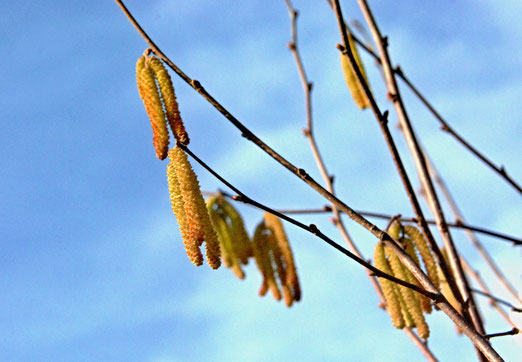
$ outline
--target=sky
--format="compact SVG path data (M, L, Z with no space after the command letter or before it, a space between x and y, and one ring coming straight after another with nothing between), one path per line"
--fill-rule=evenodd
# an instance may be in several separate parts
M338 361L423 360L419 352L402 332L394 329L388 316L377 307L378 300L362 268L315 237L285 223L295 256L304 299L290 309L268 297L257 297L261 278L253 261L246 268L247 279L239 282L228 269L195 268L186 257L177 224L171 211L165 173L166 162L157 160L152 146L150 124L135 85L135 62L147 47L114 2L54 1L0 2L2 109L0 141L0 289L0 361L237 361ZM382 32L389 37L391 57L455 128L517 180L522 181L520 103L522 87L522 24L518 20L522 5L519 1L422 2L370 2ZM290 38L289 16L283 0L268 4L264 1L129 1L125 3L160 48L188 75L195 79L244 124L288 160L321 180L302 130L305 126L304 97L294 60L286 45ZM334 175L338 196L354 209L412 216L412 212L372 112L355 108L342 77L336 44L341 42L335 19L326 2L294 0L299 16L299 45L308 77L314 82L313 103L315 134L329 171ZM274 208L319 208L327 201L249 142L196 92L172 75L182 115L191 139L190 149L250 197ZM521 196L449 137L404 85L400 86L415 128L469 222L520 237ZM439 360L470 361L477 359L468 338L456 336L453 325L441 312L427 316L432 333L428 343ZM481 240L517 287L521 287L520 251L504 242L485 236ZM490 284L495 294L510 299L461 232L453 232L457 248ZM390 109L390 126L397 122L378 71L369 56L363 55L371 86L382 109ZM348 230L367 259L371 257L376 239L364 229L347 219ZM520 356L521 347L512 336L492 340L493 345L507 361ZM299 221L317 224L324 233L343 244L328 215L303 215ZM479 298L488 334L511 329ZM262 211L236 204L251 234L262 217ZM193 161L203 191L227 189ZM402 135L391 127L415 187L419 185ZM346 18L365 22L355 2L341 2ZM382 228L387 222L374 220Z

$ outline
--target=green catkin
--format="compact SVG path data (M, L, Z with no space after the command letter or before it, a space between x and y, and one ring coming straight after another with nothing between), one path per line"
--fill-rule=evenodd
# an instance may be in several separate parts
M378 278L381 285L386 302L387 308L386 308L392 320L393 325L397 328L400 329L404 328L405 324L398 297L396 287L394 283L384 278ZM374 253L374 261L376 268L377 268L388 274L393 275L387 260L386 259L384 251L384 244L381 242L377 242Z
M429 328L426 322L418 299L412 290L402 286L397 286L404 299L406 309L412 318L418 331L419 336L424 339L429 338ZM389 262L394 276L405 281L409 281L408 275L405 268L395 253L387 248L385 248L385 253L388 257Z
M246 231L243 220L241 216L233 206L226 200L222 197L220 204L224 212L227 216L230 222L231 232L237 251L237 255L241 262L241 263L246 265L248 263L248 259L253 256L253 252L251 246L250 239Z
M346 55L341 52L340 56L342 68L345 80L348 88L351 94L354 101L358 108L363 109L369 107L369 102L363 89L359 83L356 75L353 71L351 67L348 59ZM369 86L363 64L360 58L353 36L349 33L349 46L354 58L357 65L360 71L363 76L364 82Z
M253 239L253 250L255 259L259 269L262 274L264 279L261 287L259 291L259 296L264 296L269 288L273 295L274 299L278 301L281 300L281 295L277 285L268 246L268 242L266 234L267 233L267 229L263 221L256 228Z

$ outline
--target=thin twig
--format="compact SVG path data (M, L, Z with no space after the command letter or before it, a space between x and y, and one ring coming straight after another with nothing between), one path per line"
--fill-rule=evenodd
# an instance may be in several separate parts
M493 272L497 278L514 298L522 304L522 300L515 289L507 279L493 259L475 235L470 231L466 231L466 235L482 257L486 263ZM436 168L431 161L431 160L424 150L424 155L428 163L429 171L433 176L439 188L442 192L454 215L457 224L463 224L465 221L464 217L458 207L446 184Z
M441 310L468 336L470 340L494 360L499 361L503 360L489 344L449 303L431 282L427 276L403 250L393 238L353 210L347 205L318 184L305 170L296 167L277 153L257 137L209 94L198 81L192 80L175 65L154 43L143 30L124 5L121 0L115 0L125 14L157 56L161 58L170 68L190 85L221 113L237 128L241 131L243 136L255 144L287 169L306 183L317 192L335 205L352 219L368 230L394 252L399 258L406 268L408 268L424 288L436 298L435 304ZM334 247L344 249L334 243Z
M484 336L487 340L488 339L496 337L506 336L511 335L515 335L519 334L519 332L518 328L513 328L512 330L505 332L489 334Z
M366 0L358 0L361 9L372 34L377 45L386 78L386 83L390 99L392 100L400 122L402 130L415 163L416 168L427 197L429 205L434 215L439 230L441 234L454 277L463 301L466 301L463 311L469 313L470 318L478 332L484 334L484 329L482 320L476 305L470 292L468 283L458 256L459 255L448 228L442 208L429 173L427 165L411 123L401 96L394 73L390 57L388 53L388 42L387 38L383 38L377 24Z
M439 362L428 347L426 342L421 339L413 330L407 327L404 327L403 330L418 348L424 356L425 357L427 361L432 362Z
M342 37L346 56L347 56L352 70L355 74L367 97L371 106L373 112L380 124L397 166L401 167L402 163L388 129L385 120L372 96L366 83L357 65L349 46L348 35L339 2L339 0L333 0L333 6ZM471 328L463 331L473 342L478 350L480 351L491 360L501 361L502 359L486 340L482 338L483 332ZM430 235L431 233L427 224L422 216L423 226L423 231ZM382 39L380 36L374 38L379 47L383 47ZM439 254L439 263L444 266L444 260ZM437 250L436 243L432 239L432 249ZM482 324L478 322L475 328L480 329ZM409 180L405 188L411 187ZM447 309L447 305L444 305L443 310ZM407 177L404 170L404 175L401 175ZM463 276L462 269L460 275ZM420 279L418 280L424 285ZM463 280L456 280L461 282Z
M485 282L477 271L472 268L466 261L463 257L461 257L464 269L466 273L472 277L488 296L492 294L491 293ZM489 303L491 307L495 309L502 318L512 327L516 327L515 323L511 319L509 315L504 310L494 299L490 298ZM477 292L477 289L470 289L474 292Z
M292 53L294 57L305 95L306 120L307 128L302 131L309 142L315 161L325 183L327 189L332 195L336 195L333 184L333 179L328 172L315 138L313 130L313 119L311 93L312 93L313 83L308 80L301 55L299 51L297 22L298 12L293 6L290 0L285 0L289 12L291 23L291 42L288 43L288 47ZM349 234L340 215L339 209L333 204L328 208L334 213L334 223L338 229L341 235L350 248L352 252L360 258L366 260ZM384 295L376 279L368 274L371 282L381 302L385 303Z
M413 290L433 300L437 300L440 296L436 293L433 293L415 285L402 280L386 273L376 268L365 260L360 258L325 235L319 230L315 224L306 225L286 215L280 213L254 200L247 196L220 175L213 169L196 155L186 146L178 142L177 146L184 150L188 154L198 163L221 182L235 192L238 195L231 197L235 200L252 205L264 211L271 213L288 222L304 230L309 232L318 237L351 259L368 269L376 276L384 278Z
M499 166L488 158L461 135L452 128L449 124L411 81L406 76L400 66L396 66L392 71L405 83L421 102L439 122L441 125L441 129L451 135L466 149L472 153L520 193L522 194L522 186L508 174L508 172L503 165ZM358 38L355 34L351 33L354 39L378 64L382 66L381 60L378 54L373 49ZM329 5L333 8L332 0L326 0Z
M484 234L503 240L511 242L515 246L522 246L522 239L496 231L468 224L459 220L459 221L451 223L448 221L447 226L451 228L470 230L471 231ZM332 212L331 207L326 204L323 208L305 209L278 209L279 212L287 214L303 214L326 213ZM355 210L360 214L366 217L370 217L382 219L389 219L394 215L367 211ZM416 223L418 222L417 218L411 217L400 217L400 221ZM436 225L436 221L427 219L426 222L431 225Z
M472 288L471 290L475 293L476 293L489 298L501 304L505 305L510 308L512 312L522 313L522 308L518 308L516 307L512 304L500 298L494 296L488 293Z

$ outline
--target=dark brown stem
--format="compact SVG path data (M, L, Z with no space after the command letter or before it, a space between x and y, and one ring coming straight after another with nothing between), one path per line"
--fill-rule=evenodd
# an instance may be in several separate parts
M411 123L393 72L391 60L388 51L388 40L383 38L368 4L365 0L359 0L358 2L378 48L382 64L386 78L386 84L388 89L388 93L392 95L394 107L398 115L402 130L415 163L416 168L427 197L429 205L433 213L443 240L455 281L458 287L462 301L466 301L463 311L465 315L469 315L470 319L479 333L484 334L484 330L483 323L475 302L469 290L469 285L460 262L459 255L447 226L446 220L431 178L428 169L426 162Z
M518 328L514 328L510 330L510 331L498 333L490 334L483 336L487 339L497 337L512 335L516 335L520 333L519 332Z
M305 95L306 120L307 126L303 133L309 143L317 166L325 183L327 189L333 196L335 193L332 178L328 172L315 138L313 130L313 119L311 93L312 93L312 84L307 77L301 55L299 51L297 24L298 11L293 6L290 0L285 0L289 12L291 23L291 41L288 46L294 57ZM333 203L329 208L334 214L334 222L341 235L350 248L352 252L360 258L365 259L346 229L339 210ZM382 303L385 303L385 299L379 284L375 278L368 274L373 287Z
M435 301L440 298L440 294L427 291L422 288L404 281L386 273L376 268L365 260L360 258L325 235L314 224L306 225L296 220L252 199L246 195L221 176L207 164L197 156L186 146L178 142L177 146L184 150L188 154L198 163L221 182L235 192L238 195L231 197L235 200L252 205L264 211L271 213L288 222L296 226L313 234L348 257L366 268L376 276L384 278L413 290Z
M349 46L348 35L339 2L339 0L333 0L333 7L340 30L346 55L348 58L352 70L355 74L369 101L373 112L380 124L396 164L401 171L401 177L405 180L409 181L405 183L406 189L411 188L411 184L408 179L392 138L390 134L384 118L371 94L367 85L357 65ZM480 351L491 360L501 361L502 359L486 340L482 339L483 329L479 319L473 318L477 330L470 328L463 331L473 342L478 350ZM367 18L369 24L380 52L383 57L384 42L378 31L374 20ZM457 282L462 282L463 286L467 286L462 270L462 266L460 266L460 272L456 272ZM423 216L419 218L423 225L423 230L426 235L432 235ZM471 302L468 304L475 305L469 295L469 286L462 291L463 296L467 296L466 300ZM386 63L391 64L383 58L383 65L387 79L390 78L387 71ZM438 248L432 236L431 245L434 252ZM440 253L439 262L442 268L444 261ZM391 93L398 96L400 104L400 95L397 90ZM449 305L445 305L441 309L446 313ZM452 265L455 260L452 260L451 251L448 251ZM368 5L364 2L360 2L362 8ZM444 231L446 236L449 235L446 227ZM370 14L369 11L365 12L365 17ZM439 223L440 227L446 223ZM458 259L455 264L460 265ZM476 317L476 312L472 315ZM450 242L448 247L452 246ZM448 282L452 279L448 278ZM394 79L393 74L391 78ZM459 295L457 291L456 295ZM446 270L447 275L449 275Z
M451 228L462 229L484 234L503 240L511 242L514 246L518 246L522 245L522 240L513 236L502 233L481 227L470 225L459 220L459 221L452 223L448 222L447 226ZM283 209L277 211L287 214L303 214L324 213L328 213L332 212L331 207L326 204L323 208L311 209ZM366 217L370 217L382 219L390 219L394 215L367 211L355 210L360 214ZM417 218L411 217L400 217L399 221L418 223ZM436 225L435 220L426 220L427 223L431 225Z
M505 167L496 165L495 163L488 158L462 136L453 129L450 125L440 114L435 108L418 89L406 76L401 68L398 66L392 69L395 75L402 79L407 86L438 121L441 125L441 129L454 137L462 146L473 154L520 193L522 194L522 186L509 175ZM378 54L369 46L352 33L354 39L378 64L382 66L381 60ZM333 8L332 0L326 0L329 5Z
M516 307L512 304L500 298L494 296L488 293L472 288L471 290L475 293L476 293L489 298L501 304L505 305L510 308L513 312L522 313L522 308L518 308Z

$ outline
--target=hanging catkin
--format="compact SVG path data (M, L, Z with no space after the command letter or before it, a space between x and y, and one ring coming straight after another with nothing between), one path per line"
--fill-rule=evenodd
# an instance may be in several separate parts
M401 329L405 326L398 295L395 283L394 283L384 278L379 278L379 282L381 286L386 302L386 309L390 316L393 324L396 328ZM391 269L385 256L384 245L382 242L377 242L374 252L374 259L375 267L388 274L393 275Z
M167 172L173 210L178 221L187 253L192 263L198 266L202 264L202 259L199 247L205 242L207 262L213 269L217 269L221 263L219 242L208 213L205 202L202 197L197 178L190 164L184 151L178 147L174 147L169 152L170 163L167 168Z
M363 109L369 107L369 102L364 90L360 84L355 73L352 69L348 58L345 54L341 52L340 54L341 64L345 80L348 88L351 94L354 101L358 108ZM355 60L357 66L361 73L363 77L363 81L369 86L363 64L360 58L353 36L350 33L348 38L349 42L349 46Z
M161 97L156 84L154 72L149 65L147 61L147 56L144 55L138 59L136 66L136 71L137 85L140 97L142 98L145 108L150 120L153 133L153 143L157 157L162 160L167 157L169 141L169 135L167 127L165 115L161 101Z
M162 62L156 57L153 56L148 58L148 61L150 66L154 72L161 94L161 98L163 102L166 117L174 136L181 144L188 145L189 141L189 138L180 115L179 108L172 82L170 77Z

